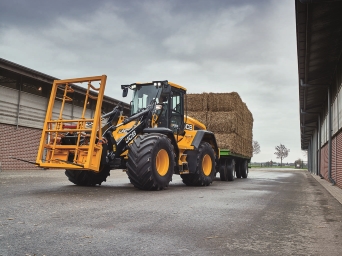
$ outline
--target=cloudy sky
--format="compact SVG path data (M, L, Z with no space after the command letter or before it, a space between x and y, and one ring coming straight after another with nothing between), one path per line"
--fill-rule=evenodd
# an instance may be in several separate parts
M179 84L187 88L189 93L214 92L238 92L253 114L254 120L254 140L258 141L261 147L261 152L253 157L252 161L279 161L274 154L275 147L281 143L291 150L284 162L292 162L299 158L304 158L300 144L298 82L296 46L295 9L294 1L260 0L176 0L169 1L159 0L100 0L96 1L66 0L53 1L39 0L1 0L0 5L0 57L41 72L62 79L107 74L106 95L122 100L120 85L139 81L168 80Z

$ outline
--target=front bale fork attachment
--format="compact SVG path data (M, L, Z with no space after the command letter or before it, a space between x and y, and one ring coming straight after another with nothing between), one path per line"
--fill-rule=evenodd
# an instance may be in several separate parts
M36 164L44 168L54 168L68 169L91 170L99 173L102 153L102 144L103 142L101 124L101 110L107 76L103 75L101 76L61 80L55 80L53 84L41 138L36 161ZM75 117L71 117L74 119L68 119L62 118L66 115L65 106L66 102L70 102L74 99L69 95L74 92L70 85L74 83L82 83L87 81L88 85L84 100L83 108L81 116ZM90 99L96 101L96 105L93 118L87 117L87 107ZM55 106L56 99L61 100L58 119L53 119L53 111L58 111L58 107ZM62 90L63 94L62 98L56 97L58 90ZM97 88L92 85L92 82L100 82L100 86ZM91 127L87 127L87 124L92 124Z

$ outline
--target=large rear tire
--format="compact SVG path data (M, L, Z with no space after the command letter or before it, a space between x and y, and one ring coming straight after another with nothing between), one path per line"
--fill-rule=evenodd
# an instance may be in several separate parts
M181 175L184 184L188 186L207 186L211 184L215 176L216 172L215 167L216 165L215 160L215 156L214 151L210 144L206 142L202 142L199 147L197 154L193 156L196 157L195 161L195 166L189 166L189 168L196 168L191 170L190 169L191 174L185 174ZM188 163L192 160L188 159Z
M107 165L100 167L100 172L96 172L89 170L76 170L66 169L65 174L71 182L77 185L82 186L90 186L101 185L102 182L106 181L106 179L110 174L110 167Z
M131 145L128 152L127 173L131 183L137 188L144 190L161 190L167 187L172 179L175 165L175 155L173 146L168 137L162 134L151 134L138 135Z

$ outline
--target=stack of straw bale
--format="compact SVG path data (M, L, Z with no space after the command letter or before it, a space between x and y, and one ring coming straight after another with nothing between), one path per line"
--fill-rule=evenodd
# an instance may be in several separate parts
M252 142L253 136L252 132L253 126L253 117L247 106L241 99L238 93L234 92L229 93L213 93L191 94L186 94L187 108L187 115L196 119L206 125L208 131L212 131L215 135L219 148L229 149L232 153L240 154L245 156L252 157Z

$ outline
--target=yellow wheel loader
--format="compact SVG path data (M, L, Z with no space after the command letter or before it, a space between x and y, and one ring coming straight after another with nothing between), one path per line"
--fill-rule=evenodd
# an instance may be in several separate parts
M195 119L187 118L185 113L186 105L184 101L186 89L179 85L166 81L154 81L150 83L135 83L121 86L123 97L127 96L128 90L132 90L131 112L129 116L123 116L121 111L120 104L110 112L101 116L101 108L107 76L103 76L61 80L56 80L53 85L37 157L36 164L44 168L57 168L66 169L65 174L73 184L89 186L100 184L110 175L110 170L117 169L125 169L131 183L137 188L144 190L161 190L168 186L174 174L181 175L184 184L191 186L206 186L211 184L217 172L216 167L219 162L219 151L214 134L206 130L204 125ZM66 102L72 101L72 83L88 83L88 87L84 102L83 112L76 118L66 118L63 113ZM90 98L96 102L92 117L87 117L87 104ZM59 89L63 95L58 101L58 118L52 114L56 110L56 94ZM94 83L100 83L97 88Z

